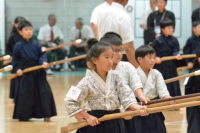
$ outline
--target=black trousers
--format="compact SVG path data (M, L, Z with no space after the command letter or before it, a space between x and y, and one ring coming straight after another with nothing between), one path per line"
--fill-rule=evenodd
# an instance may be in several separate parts
M149 30L144 30L143 35L144 41L144 45L149 45L150 41L151 43L153 39L154 41L154 37Z
M81 53L81 52L85 52L85 47L77 47L73 45L71 46L70 47L70 51L69 58L75 57L76 56L76 52ZM71 65L75 65L75 61L73 61L72 60Z

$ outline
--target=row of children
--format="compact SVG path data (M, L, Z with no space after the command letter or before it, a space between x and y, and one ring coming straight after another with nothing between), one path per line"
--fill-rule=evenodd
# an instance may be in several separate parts
M42 51L42 45L32 39L33 31L32 24L21 17L18 17L15 22L13 33L9 40L10 48L9 53L12 57L12 62L13 68L12 73L17 73L18 77L11 82L10 98L14 98L15 106L14 108L13 119L18 119L21 121L27 121L32 118L44 118L44 121L51 121L50 117L57 115L54 99L49 85L46 78L46 73L44 69L38 70L24 74L23 75L23 70L29 67L32 67L38 65L43 65L44 68L48 68L48 65L46 57L46 53Z
M117 133L128 133L132 132L139 133L165 133L166 131L163 114L161 112L148 115L145 108L137 104L137 101L147 102L154 99L163 99L171 97L168 91L161 73L167 69L169 73L174 74L170 71L176 68L172 61L165 62L165 67L163 67L159 57L172 55L176 55L177 59L181 59L178 53L179 49L179 45L172 42L177 38L172 36L173 24L170 20L164 20L161 22L162 36L155 40L152 46L142 46L135 50L135 57L139 65L139 66L136 70L130 63L121 61L123 50L122 41L119 35L111 32L107 33L98 41L94 39L89 39L87 46L88 50L86 59L88 67L92 70L80 81L76 87L78 91L74 91L78 94L71 95L67 95L65 99L66 103L66 110L69 116L75 116L79 122L85 120L91 125L87 127L79 129L76 133L108 133L112 132ZM140 110L140 116L132 118L133 117L128 117L124 118L132 120L125 120L119 119L107 121L99 123L98 119L104 115L120 112L123 112L128 109L135 110ZM194 113L187 112L188 120L188 131L191 133L195 131L199 131L199 126L193 121L200 121L198 118L194 118L198 113L198 107L192 107L191 109ZM193 89L192 93L199 92L198 80L200 76L189 79L186 89L189 90ZM90 110L86 112L80 107L81 103L86 100L88 103ZM194 69L200 69L200 56L198 52L195 62ZM170 86L173 89L180 85L177 83ZM159 70L153 69L154 65ZM164 39L168 42L163 44ZM159 65L155 65L156 62ZM76 98L73 96L76 95Z

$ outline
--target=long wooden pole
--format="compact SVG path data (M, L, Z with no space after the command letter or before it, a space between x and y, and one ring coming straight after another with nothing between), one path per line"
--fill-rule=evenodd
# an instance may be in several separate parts
M165 56L167 57L163 57L162 56L161 61L174 60L176 59L176 56ZM186 58L195 58L196 56L196 54L189 54L187 55L180 55L183 59Z
M9 65L5 67L1 69L0 68L0 72L4 72L9 71L13 69L13 66L11 65Z
M177 81L184 78L189 77L200 75L200 70L197 70L197 71L184 75L172 78L165 80L166 85L168 83L170 83L176 81Z
M51 47L51 48L45 48L45 47L42 47L42 50L44 53L45 51L48 52L48 51L52 51L52 50L59 49L59 48L63 48L63 47L70 46L70 45L74 45L74 44L80 44L82 41L81 39L79 39L75 41L67 44L63 44L63 45L58 45L59 46ZM3 65L7 65L10 64L12 60L9 60L3 63ZM0 58L0 61L5 60L5 59L3 59L3 57L2 58ZM5 58L5 57L4 57Z
M156 100L149 101L146 105L149 105L159 103L170 101L175 101L176 100L183 99L187 98L196 97L200 96L200 93L198 93L194 94L186 95L182 96L178 96L169 98ZM144 105L146 104L144 103L143 103Z
M49 51L61 48L72 45L76 44L80 44L82 41L83 40L79 39L75 41L67 44L60 45L53 47L47 48L45 49L44 47L43 51L47 51L45 52Z
M174 100L174 101L176 104L188 102L197 101L198 100L199 101L200 100L200 96L194 96L196 97L191 97L182 99ZM148 105L148 108L158 107L163 106L171 105L171 101L165 101L167 102L162 102Z
M86 57L86 55L82 55L80 56L79 56L67 59L68 60L63 60L50 63L49 64L48 66L50 67L51 66L59 64L63 64L63 63L72 61L82 59ZM35 70L43 69L43 66L42 65L38 65L40 66L31 67L23 70L23 73L27 73ZM16 72L15 74L11 74L7 76L7 79L11 80L17 77L17 76Z
M195 102L190 102L177 104L165 106L160 107L148 108L147 111L149 114L154 113L170 110L179 109L179 108L188 107L196 106L200 105L200 101L193 101ZM114 114L106 115L98 119L100 122L114 119L121 118L127 116L139 116L139 111L128 111L130 112L118 113ZM89 125L85 120L85 122L80 122L70 123L67 125L69 126L61 127L61 133L67 133L72 131Z
M10 55L7 55L2 57L1 56L0 61L9 60L11 58Z

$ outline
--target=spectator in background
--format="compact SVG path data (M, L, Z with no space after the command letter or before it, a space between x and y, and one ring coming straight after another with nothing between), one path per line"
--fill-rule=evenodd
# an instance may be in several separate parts
M75 26L73 27L72 28L70 34L70 39L72 42L78 39L82 39L82 43L80 44L71 45L70 48L70 52L69 57L72 58L70 57L74 57L76 56L76 52L79 53L85 52L85 46L88 39L93 37L93 35L92 31L90 27L86 25L84 25L84 20L81 18L77 18L75 22ZM75 61L73 61L69 67L69 71L74 71L75 69Z
M191 20L192 18L192 24L195 20L196 21L200 20L200 8L195 9L192 13ZM200 5L200 0L198 0L198 1Z
M114 0L105 0L105 2L99 5L93 10L90 21L91 27L93 31L94 35L96 39L99 39L98 34L97 22L100 15L102 11L103 11L107 8L110 7L110 6L113 1Z
M147 21L149 14L155 11L156 4L156 0L150 0L150 8L152 8L148 11L144 13L143 14L140 20L140 27L144 30L143 35L144 40L144 44L147 45L152 41L150 40L154 40L151 38L154 38L151 33L148 29L147 25Z
M161 21L167 18L171 20L174 24L174 30L175 28L175 17L174 13L170 12L171 11L166 10L167 2L167 0L156 0L156 4L158 8L158 10L153 12L153 13L150 14L148 18L147 23L148 30L150 30L151 34L154 38L153 37L151 41L152 43L154 39L155 38L159 37L161 34L161 30L159 25Z
M48 16L48 24L40 28L38 35L38 37L37 37L41 45L42 45L48 48L51 47L56 46L62 44L63 44L63 38L64 38L62 33L60 29L55 25L56 23L56 16L52 14ZM61 48L51 51L47 52L47 62L51 62L53 61L52 57L52 53L55 52L58 58L58 60L60 60L64 59L67 53L67 50L65 48ZM63 64L61 64L59 68L56 70L60 71L63 71ZM53 73L50 68L49 70L48 68L47 73L48 74L53 74Z

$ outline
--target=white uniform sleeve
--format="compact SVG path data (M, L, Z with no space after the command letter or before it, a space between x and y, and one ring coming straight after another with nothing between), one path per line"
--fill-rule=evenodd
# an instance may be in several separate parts
M160 98L162 99L164 96L169 95L169 93L167 89L167 87L164 81L163 77L160 72L156 70L155 72L157 73L156 76L156 86L155 86L157 90L157 92Z
M99 15L99 11L100 13L99 8L100 7L96 7L93 11L91 16L90 23L90 24L95 23L93 24L97 24L98 19Z
M65 105L66 109L66 113L67 112L69 116L72 116L81 111L82 111L81 107L80 107L82 103L82 101L84 101L88 95L88 89L87 82L84 80L88 80L85 78L81 80L76 87L82 90L81 91L81 92L77 100L78 101L76 101L72 99L67 97L64 99L66 103Z
M132 91L125 83L121 76L119 75L118 74L116 79L117 81L117 88L119 96L119 97L121 104L125 110L132 104L137 103L136 99L133 92Z
M133 24L132 20L128 18L129 19L125 19L122 23L121 22L119 26L120 28L120 34L122 38L123 44L128 43L134 41L133 25Z
M141 88L143 88L142 84L138 75L137 71L133 65L127 62L127 67L129 75L130 83L130 88L131 88L133 92L138 89Z

